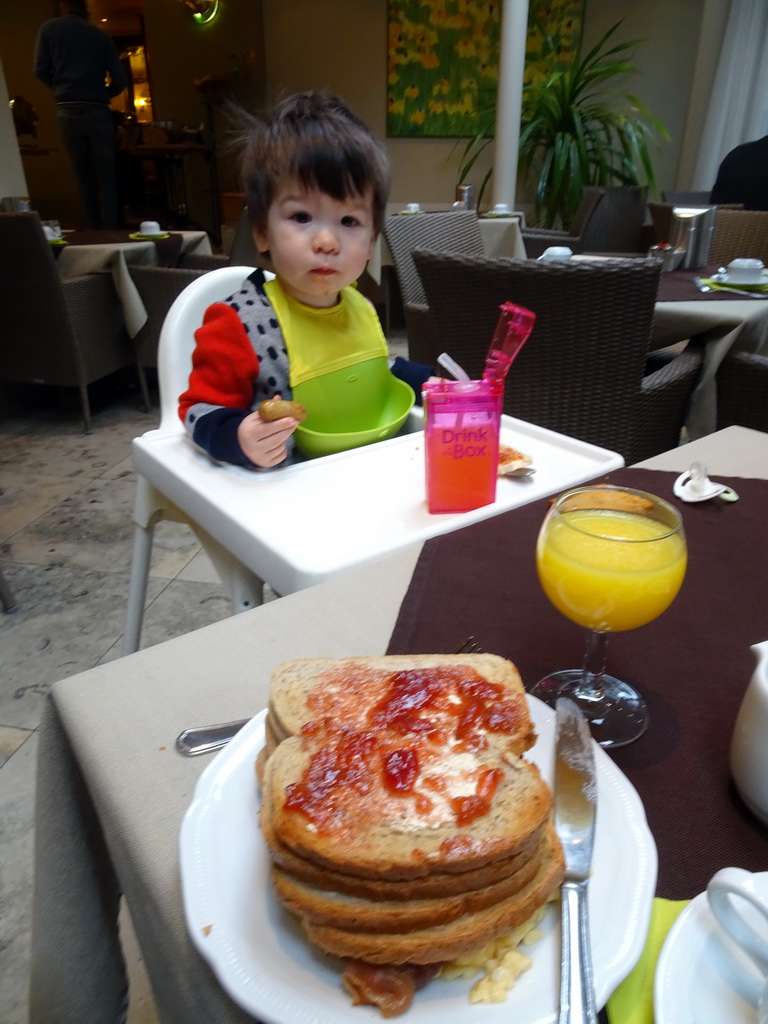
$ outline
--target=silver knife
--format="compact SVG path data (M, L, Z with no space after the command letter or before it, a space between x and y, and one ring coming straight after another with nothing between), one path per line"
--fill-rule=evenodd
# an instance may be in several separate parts
M561 890L562 934L561 982L559 1024L597 1024L597 1015L591 954L587 898L587 892L592 856L596 812L597 786L594 764L593 742L587 721L575 702L562 696L556 703L557 727L554 804L555 827L564 852L565 874Z

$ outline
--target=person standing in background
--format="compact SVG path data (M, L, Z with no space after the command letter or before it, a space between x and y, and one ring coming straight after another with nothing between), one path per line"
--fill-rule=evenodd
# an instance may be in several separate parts
M74 168L90 227L113 228L118 227L118 209L116 163L116 133L113 115L109 106L110 99L123 91L129 84L115 45L108 35L88 21L87 0L59 0L60 16L47 21L40 28L35 46L34 72L39 80L52 89L56 103L57 118L63 142Z

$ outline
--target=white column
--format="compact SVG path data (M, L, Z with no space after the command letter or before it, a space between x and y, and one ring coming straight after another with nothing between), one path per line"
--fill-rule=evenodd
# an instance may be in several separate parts
M502 11L495 142L494 168L492 180L493 203L507 203L511 209L515 208L523 79L527 36L528 0L504 0Z
M1 60L0 63L0 197L28 197L27 186L17 138L9 103L9 96Z

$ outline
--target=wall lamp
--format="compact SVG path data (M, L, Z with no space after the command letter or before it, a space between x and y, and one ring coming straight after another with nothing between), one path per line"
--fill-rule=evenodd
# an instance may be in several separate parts
M185 6L192 12L194 20L199 24L207 24L214 20L219 12L220 0L182 0Z

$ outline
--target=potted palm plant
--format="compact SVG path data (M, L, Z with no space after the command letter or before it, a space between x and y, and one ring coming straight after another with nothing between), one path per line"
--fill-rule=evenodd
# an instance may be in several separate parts
M606 45L620 26L620 21L608 30L583 58L579 50L569 67L546 78L535 78L524 85L519 150L519 171L523 182L535 186L534 200L537 221L548 228L559 224L568 227L579 204L583 187L587 185L647 185L652 192L656 190L650 143L658 136L669 139L666 129L647 109L640 99L627 92L610 92L610 83L617 77L637 73L637 69L626 57L637 41Z
M638 73L628 54L638 41L607 45L622 23L617 21L583 57L580 43L570 64L558 66L557 43L545 24L537 25L543 41L539 67L555 67L551 73L541 74L527 67L523 90L518 169L521 188L532 191L536 224L545 227L569 227L581 199L582 187L590 185L647 185L652 192L657 191L651 156L651 144L657 137L670 138L666 130L637 96L612 88L614 78ZM480 153L490 142L487 123L477 136L465 142L459 180L465 180ZM480 191L487 185L488 173Z

